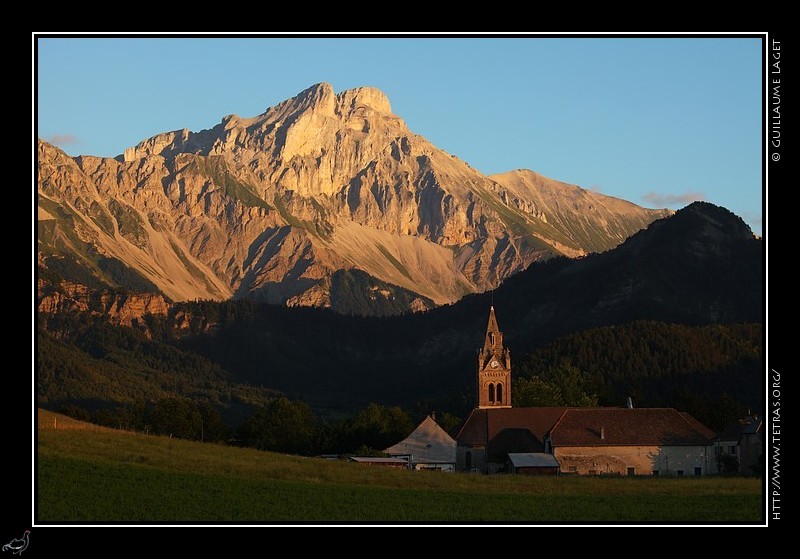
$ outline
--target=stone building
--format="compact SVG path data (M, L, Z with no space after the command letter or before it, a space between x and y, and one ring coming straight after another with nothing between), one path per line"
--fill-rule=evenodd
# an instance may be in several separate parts
M491 473L519 471L509 454L518 462L523 459L520 454L551 454L558 464L557 471L562 474L593 475L704 475L717 472L717 461L714 454L714 433L690 415L671 408L609 408L534 407L513 408L511 404L511 364L510 351L504 347L494 308L491 306L484 344L478 353L476 406L451 433L456 442L456 471Z
M713 452L714 433L688 414L671 408L570 408L564 412L545 438L545 449L558 459L561 473L588 474L651 475L705 475L717 472L717 462Z

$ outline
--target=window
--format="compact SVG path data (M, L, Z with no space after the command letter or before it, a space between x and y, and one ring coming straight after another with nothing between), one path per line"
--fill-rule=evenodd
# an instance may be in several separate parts
M702 472L702 468L700 467L695 467L694 470L694 475L697 476L701 476Z
M731 445L729 448L729 454L734 455L738 454L737 453L737 449L736 445Z
M680 469L676 471L678 477L679 476L683 476L684 474L684 470Z
M498 383L496 389L496 397L497 403L503 403L503 387L501 383Z
M490 383L488 389L488 394L490 404L495 402L495 387L493 383Z
M652 474L653 476L657 476L659 475L659 471L658 469L654 469L653 471L652 469Z
M635 467L627 467L627 475L630 476L634 476L635 474Z

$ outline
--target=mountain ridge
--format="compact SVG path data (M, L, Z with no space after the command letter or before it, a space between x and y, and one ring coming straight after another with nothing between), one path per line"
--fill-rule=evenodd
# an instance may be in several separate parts
M487 290L536 261L556 255L578 256L612 247L670 210L650 210L536 175L488 177L409 130L381 91L367 86L335 93L330 84L317 84L249 119L230 114L214 127L194 133L185 129L155 135L126 150L118 158L73 157L39 139L37 150L38 192L38 263L40 269L78 269L110 287L125 287L102 267L128 268L136 283L149 282L171 300L250 298L291 305L331 306L331 279L338 270L358 270L382 282L418 294L416 309L453 302L464 295Z

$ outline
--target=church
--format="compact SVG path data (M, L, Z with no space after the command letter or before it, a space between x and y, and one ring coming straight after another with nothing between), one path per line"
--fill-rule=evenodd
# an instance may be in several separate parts
M593 408L559 407L536 407L514 408L512 404L512 367L510 351L504 344L493 305L490 309L483 347L478 350L476 382L476 406L450 434L456 443L456 471L487 473L512 472L532 474L615 475L655 475L696 476L718 473L714 450L715 433L687 413L670 408L597 407Z

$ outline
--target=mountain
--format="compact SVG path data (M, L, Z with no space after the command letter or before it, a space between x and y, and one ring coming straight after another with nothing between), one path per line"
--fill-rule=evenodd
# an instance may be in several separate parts
M509 328L523 336L531 333L548 339L588 328L645 319L694 325L739 322L764 322L764 273L763 244L742 219L726 209L706 202L693 202L671 217L654 222L646 229L631 237L614 250L576 260L556 259L537 265L507 280L494 294L497 302L509 301Z
M668 211L647 209L522 170L488 177L409 130L380 90L366 87L335 93L329 83L316 85L250 119L229 115L213 128L195 133L183 130L159 134L128 149L116 159L87 156L71 157L41 139L37 144L39 277L57 291L62 280L91 287L159 292L172 300L251 298L288 305L331 306L345 312L365 306L353 301L369 299L373 308L396 310L398 292L406 309L424 309L492 288L536 261L559 255L575 257L612 248ZM352 271L360 280L336 287L342 271ZM361 290L352 301L331 294L349 292L356 286ZM377 304L381 298L393 301L388 307Z
M592 377L597 394L630 394L626 372L636 373L637 401L651 405L675 405L671 382L703 388L696 396L718 398L725 390L756 410L764 398L745 399L750 386L758 386L763 350L760 327L736 327L738 323L761 324L765 322L763 240L755 238L745 222L727 210L707 203L693 203L670 217L658 220L615 249L578 259L558 258L535 264L505 281L493 294L469 295L456 303L425 312L393 317L342 316L325 309L280 307L244 300L221 302L189 302L172 304L166 315L148 316L147 328L154 338L174 345L184 352L198 354L228 373L227 380L238 385L268 387L306 401L318 410L350 411L369 402L410 405L418 403L461 412L454 407L442 408L442 402L469 407L474 402L475 350L481 346L490 304L494 304L506 345L512 352L515 380L523 369L531 376L550 355L570 356ZM47 333L65 344L75 337L95 341L99 336L85 336L73 312L66 326L58 327L59 317L46 317ZM82 350L109 356L113 363L140 342L119 342L119 348L94 349L97 344L85 342ZM530 361L526 355L567 335L605 327L599 334L569 338L555 351L545 352ZM636 321L668 323L685 327L636 326ZM59 402L59 390L44 386L51 402ZM617 370L617 376L597 378L602 363L603 370ZM57 387L61 385L58 370L51 374ZM140 375L137 364L130 375ZM81 391L92 383L80 382ZM711 330L706 325L724 325Z

